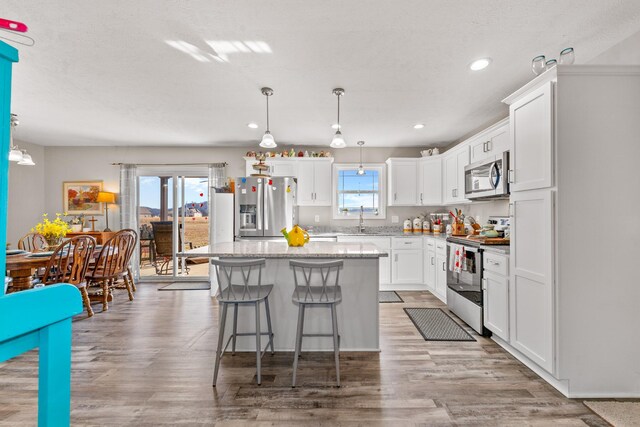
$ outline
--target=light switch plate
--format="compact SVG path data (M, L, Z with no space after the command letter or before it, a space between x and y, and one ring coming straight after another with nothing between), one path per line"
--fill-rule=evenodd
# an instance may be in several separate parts
M315 215L314 219L316 223L319 223L320 221L320 217L319 215Z
M394 215L393 217L392 215L392 223L399 223L399 217Z

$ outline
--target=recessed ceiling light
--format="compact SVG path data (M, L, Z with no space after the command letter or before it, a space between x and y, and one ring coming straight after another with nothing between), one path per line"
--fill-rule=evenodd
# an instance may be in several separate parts
M472 62L470 65L470 69L474 71L478 71L483 69L487 67L491 62L491 58L482 58Z
M412 127L414 127L414 129L421 129L425 127L425 125L423 124L416 124Z
M253 122L249 123L248 122L247 127L248 127L252 129L256 129L258 128L258 124L257 124Z
M340 125L336 123L335 125L334 123L331 127L334 129L340 129L341 126Z

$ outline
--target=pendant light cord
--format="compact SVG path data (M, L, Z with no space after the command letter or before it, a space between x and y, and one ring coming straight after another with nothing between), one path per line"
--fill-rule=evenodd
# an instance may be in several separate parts
M269 132L269 101L268 103L269 96L265 95L266 97L267 115L267 132Z
M337 98L338 98L337 113L337 121L338 129L336 130L340 131L340 99L341 95L338 95Z

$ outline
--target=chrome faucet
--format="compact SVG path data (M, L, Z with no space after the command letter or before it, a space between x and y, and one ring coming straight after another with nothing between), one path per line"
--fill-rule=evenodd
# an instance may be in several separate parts
M364 220L364 210L363 206L360 207L359 220L359 232L362 233L365 231Z

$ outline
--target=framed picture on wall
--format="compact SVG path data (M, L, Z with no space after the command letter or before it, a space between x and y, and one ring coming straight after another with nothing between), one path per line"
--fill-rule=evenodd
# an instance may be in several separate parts
M100 215L104 214L104 208L103 203L97 202L98 193L103 190L103 181L68 181L63 183L63 210L69 215L77 215L81 214L90 215Z

